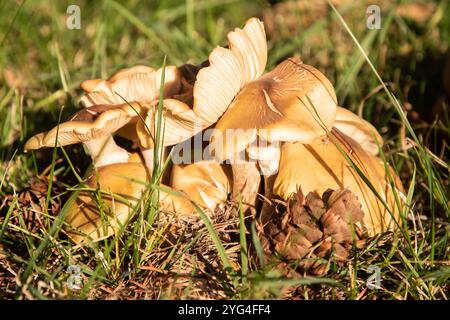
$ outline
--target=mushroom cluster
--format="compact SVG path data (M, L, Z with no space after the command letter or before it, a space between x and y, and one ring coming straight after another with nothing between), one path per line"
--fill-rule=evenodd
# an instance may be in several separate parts
M129 219L133 210L131 205L139 200L146 187L145 183L152 180L155 146L162 145L166 157L180 146L184 146L183 152L194 151L194 156L181 157L183 162L171 155L173 163L168 178L161 182L184 194L159 191L161 209L180 214L195 214L194 203L206 210L213 210L229 198L241 201L247 214L256 215L261 198L269 199L276 196L287 199L301 187L304 193L315 192L321 194L328 189L348 189L359 198L364 212L364 227L369 235L393 229L400 210L393 205L393 189L403 192L401 184L391 169L390 173L395 179L394 184L387 179L385 169L377 154L383 140L372 125L346 109L338 107L333 85L320 71L294 57L285 60L265 74L268 51L263 22L253 17L244 26L228 33L228 47L217 47L211 53L207 62L200 65L167 66L156 70L146 66L137 66L119 71L107 80L97 79L84 81L80 86L85 92L80 101L83 108L70 119L47 132L38 134L29 139L24 150L83 143L92 158L94 169L86 183L93 188L99 186L104 195L100 205L91 192L81 192L70 208L66 221L68 233L75 242L96 241L112 235ZM113 135L119 135L133 142L132 151L118 146ZM349 159L365 174L371 187L349 163ZM154 143L158 125L162 125L161 141ZM268 221L271 217L266 215L263 204L261 220ZM380 193L387 204L374 194L372 188ZM201 143L186 143L199 137Z
M347 189L342 189L335 191L329 189L321 196L313 191L304 197L301 190L291 196L287 204L286 211L276 216L267 223L266 230L261 236L261 242L268 259L280 270L286 272L292 272L285 263L299 262L296 269L316 275L321 275L327 272L329 259L334 260L339 265L346 262L354 246L361 248L365 243L364 233L362 227L364 214L356 197Z

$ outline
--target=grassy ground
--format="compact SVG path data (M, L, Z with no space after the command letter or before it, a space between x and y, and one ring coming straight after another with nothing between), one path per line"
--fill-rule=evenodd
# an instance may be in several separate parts
M377 1L381 8L382 25L380 30L366 29L365 1L335 1L343 21L324 0L293 7L261 1L201 1L197 0L145 1L127 1L125 6L114 0L92 1L1 1L0 9L0 298L157 298L224 298L363 299L448 299L450 273L449 244L449 166L450 116L448 112L450 97L445 95L442 78L450 37L449 0L423 1L424 7L417 7L420 1ZM257 257L258 241L249 223L246 229L231 202L208 218L202 216L193 222L181 222L169 214L159 213L161 223L145 226L151 228L150 237L143 236L145 200L136 207L136 218L123 235L88 248L75 247L54 222L78 180L88 170L89 160L81 146L23 154L23 143L33 134L49 129L76 110L81 91L78 86L82 80L98 77L106 78L120 68L138 64L160 66L166 54L168 64L201 63L215 46L224 45L226 33L245 22L251 15L264 19L269 39L269 69L286 57L299 54L303 61L322 70L334 84L340 104L358 113L377 127L386 142L384 156L399 174L408 193L407 223L399 233L382 235L370 241L365 249L355 251L346 266L331 265L330 271L323 277L288 278ZM66 9L72 3L81 7L81 30L66 29ZM381 269L382 289L370 290L366 284L370 264ZM80 290L68 290L70 264L81 267L82 285ZM385 82L380 82L375 69ZM353 32L357 42L348 33ZM367 60L361 49L369 55Z

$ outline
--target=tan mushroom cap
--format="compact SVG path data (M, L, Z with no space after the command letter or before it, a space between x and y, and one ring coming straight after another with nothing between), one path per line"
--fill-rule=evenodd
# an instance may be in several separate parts
M129 179L136 179L144 183L148 178L148 174L145 167L138 163L120 163L102 167L87 180L87 185L94 188L99 184L101 190L109 194L101 193L101 198L103 205L97 204L95 200L95 195L89 192L80 191L77 198L71 205L65 221L70 226L66 226L66 231L76 244L89 240L96 241L109 237L119 230L121 226L127 221L133 212L133 208L125 202L113 196L118 195L130 202L134 204L140 199L145 188L145 185L135 182ZM103 220L99 206L103 211Z
M231 183L232 177L231 168L226 165L222 165L212 161L203 160L192 164L175 164L172 169L171 176L170 186L176 190L182 191L189 195L189 198L200 206L205 208L214 209L217 205L225 202L231 192Z
M92 174L87 181L87 185L92 188L96 188L98 183L101 191L101 203L98 204L93 193L85 191L80 191L77 198L71 205L65 221L67 233L77 243L81 243L88 240L97 241L108 237L119 231L121 227L127 222L133 212L133 206L141 199L146 187L145 184L149 179L149 174L147 169L140 158L135 154L130 157L129 163L118 163L102 167ZM188 199L161 190L159 193L161 209L177 213L190 214L196 211Z
M243 29L238 28L228 34L228 49L219 47L214 50L209 57L210 66L206 68L201 69L197 76L197 81L194 87L194 109L200 117L210 124L215 123L228 107L241 88L248 83L259 78L263 74L267 61L267 42L263 24L258 18L251 18L245 24Z
M209 60L210 66L201 69L196 76L197 80L194 85L193 94L179 92L183 85L182 70L172 66L165 67L164 98L176 97L181 99L185 97L193 103L192 107L185 101L173 99L165 99L164 104L164 145L168 146L184 141L215 122L226 109L241 87L246 83L257 78L263 73L267 58L267 47L263 25L257 18L251 18L242 29L237 29L228 35L228 49L218 47L211 53ZM137 118L129 118L130 112L123 114L121 110L124 102L144 104L149 109L154 108L157 103L159 96L162 68L157 70L144 66L137 66L121 70L107 80L97 79L84 81L80 86L87 92L80 102L86 107L91 107L99 105L108 106L115 110L111 114L99 115L95 124L73 123L67 123L60 125L60 145L82 142L104 133L104 124L109 120L107 133L112 133L117 130L128 138L139 141L145 148L153 148L153 139L150 128L155 128L154 122L158 118L154 110L143 116L145 124ZM29 140L25 149L34 149L51 145L55 140L56 128L50 133L41 133ZM104 108L103 113L110 112Z
M25 150L31 150L46 147L54 147L56 136L58 132L58 144L62 146L102 138L119 130L121 134L133 140L137 139L135 126L137 121L151 108L159 96L163 68L157 70L144 66L136 66L121 70L107 80L96 79L84 81L80 86L87 92L81 99L81 103L87 108L78 112L68 121L59 125L48 132L38 134L29 139L25 146ZM174 66L169 66L164 69L165 78L164 87L164 96L174 95L180 90L181 84L180 71Z
M104 104L113 107L128 102L138 102L147 106L147 108L153 108L155 103L159 97L162 72L162 68L155 70L150 67L139 65L133 67L120 70L116 73L106 80L100 79L87 80L81 83L81 88L87 92L80 100L81 104L87 107ZM183 79L180 70L174 66L167 66L165 70L164 93L164 97L172 96L178 94L182 86ZM138 117L118 130L117 134L130 140L135 142L139 141L136 130L136 122L141 120ZM145 118L145 114L140 115Z
M337 99L332 84L321 72L311 66L304 64L297 58L289 58L281 63L270 72L265 74L257 80L249 83L242 89L231 105L215 126L216 130L211 139L212 148L217 159L224 160L246 148L248 144L254 140L256 132L260 137L270 142L281 141L299 141L305 143L327 134L332 127L335 120ZM226 130L246 130L247 134L236 138L231 144L226 137Z
M40 133L30 138L26 143L24 149L31 150L47 147L54 147L56 138L59 146L63 146L87 141L101 138L109 135L115 132L130 122L135 121L139 117L137 113L142 113L144 107L140 104L135 102L129 104L125 103L112 107L109 105L97 105L83 109L77 113L68 121L60 124L46 133Z
M378 141L379 146L382 147L384 142L381 136L378 132L374 126L367 121L358 116L349 110L341 107L337 108L336 120L334 126L347 136L358 142L365 151L373 155L377 155L379 151L377 143Z
M258 18L252 18L247 21L243 29L237 28L228 34L228 48L216 47L209 56L209 65L198 72L193 90L193 100L192 105L179 100L171 99L164 100L164 145L169 146L186 140L199 132L215 123L228 107L241 88L247 83L257 79L263 74L267 60L267 44L263 24ZM158 116L154 114L148 114L145 124L138 124L137 129L141 144L147 148L151 148L154 144L147 128L152 128Z
M286 199L300 187L305 194L316 191L321 194L329 188L334 189L347 188L357 196L365 213L364 222L370 236L384 231L393 229L395 225L391 215L354 169L350 165L336 146L332 141L324 141L320 139L310 144L294 143L285 143L281 150L281 157L279 171L274 184L274 193ZM370 181L379 194L385 198L395 217L396 221L400 222L398 209L395 203L394 195L388 182L384 167L378 158L365 152L357 142L334 128L330 134ZM395 180L396 188L401 198L404 191L401 183L391 169L391 173Z
M96 79L84 81L80 87L87 92L80 101L86 108L95 105L122 105L125 101L130 102L152 103L157 100L159 96L163 68L156 70L146 66L140 65L125 69L122 69L106 80ZM164 70L165 79L164 80L164 96L170 96L179 92L181 84L180 72L176 66L167 66Z

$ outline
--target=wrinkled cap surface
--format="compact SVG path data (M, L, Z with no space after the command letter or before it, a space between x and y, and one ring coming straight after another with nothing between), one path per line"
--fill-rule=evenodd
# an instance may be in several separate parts
M336 120L334 126L346 135L350 137L360 144L363 149L367 152L373 155L377 155L379 153L379 149L378 144L381 148L384 142L381 136L373 125L368 122L360 117L349 110L341 107L337 108Z
M106 80L98 79L84 81L81 85L82 89L87 93L82 97L80 101L83 106L88 107L95 105L111 105L122 104L125 102L132 102L151 103L157 100L159 96L162 76L163 68L156 70L149 67L139 65L129 68L121 70ZM166 66L164 70L165 79L164 80L164 96L169 96L175 94L179 91L181 85L180 72L175 66Z
M366 183L351 166L333 141L334 140L337 144L356 165L390 207L394 215L395 219L399 221L399 213L394 198L384 167L376 157L364 151L358 143L335 128L331 132L329 141L320 139L310 144L292 143L285 143L281 149L281 156L278 174L274 184L274 193L286 199L300 187L304 192L316 192L321 194L328 189L349 189L360 201L365 214L364 221L370 235L391 229L395 226L392 216ZM395 180L395 186L401 197L403 190L401 183L391 168L390 171Z
M114 107L107 105L98 105L83 109L74 115L69 121L62 123L49 131L44 133L40 133L30 138L26 143L24 149L31 150L47 147L54 147L57 139L58 146L62 146L98 139L109 135L115 132L127 124L142 111L142 106L136 103L130 104L125 103Z

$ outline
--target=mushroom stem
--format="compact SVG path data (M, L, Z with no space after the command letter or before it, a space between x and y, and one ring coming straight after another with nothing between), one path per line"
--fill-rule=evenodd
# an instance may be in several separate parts
M275 150L277 151L272 154L272 158L268 159L261 159L258 161L258 165L263 176L267 177L275 175L278 171L280 158L280 149L278 148Z
M242 204L243 211L246 216L250 215L254 217L256 214L256 208L257 194L258 194L261 181L260 174L256 162L252 161L253 162L236 163L231 165L233 176L233 185L232 196L234 200L240 199Z
M90 155L96 168L110 164L119 163L124 163L128 162L129 156L128 152L124 149L118 146L111 135L110 135L97 139L96 139L83 142L84 146L87 148Z

